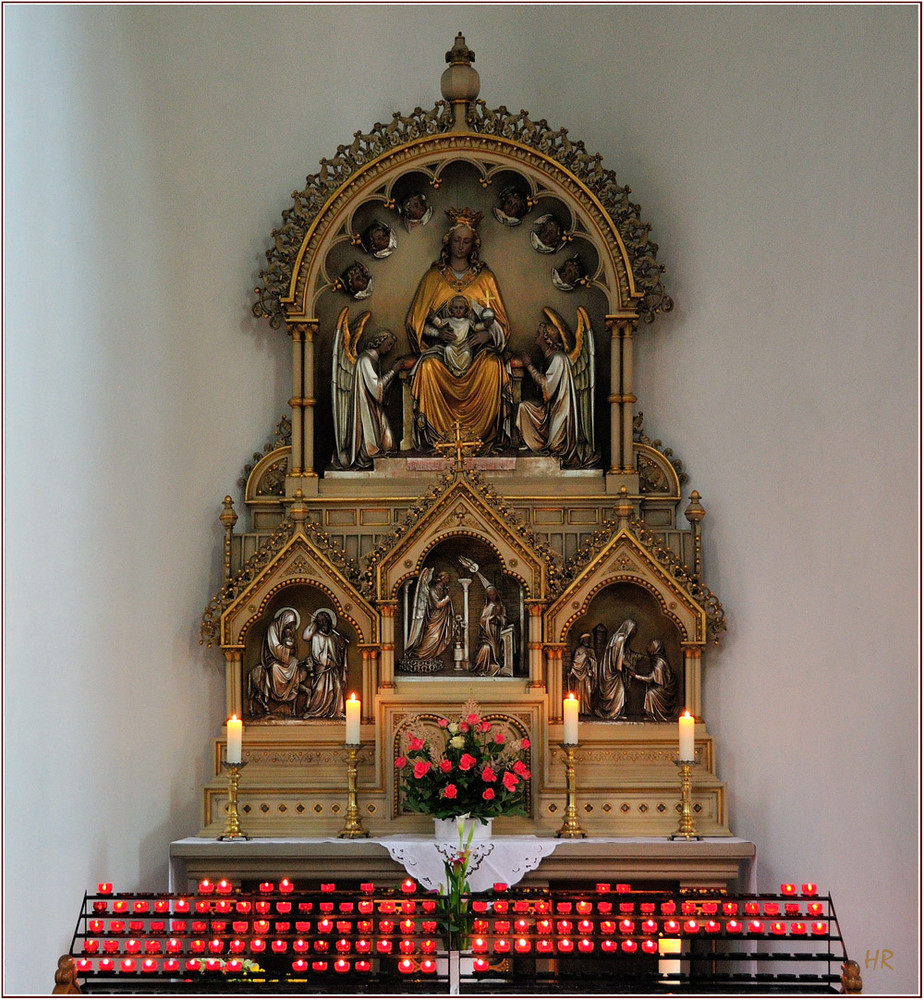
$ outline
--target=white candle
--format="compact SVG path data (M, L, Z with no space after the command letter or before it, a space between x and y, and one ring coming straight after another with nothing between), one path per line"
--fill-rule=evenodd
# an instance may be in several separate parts
M241 719L240 721L235 714L227 721L227 739L226 762L230 764L239 764L242 760L242 731L243 725Z
M564 739L564 743L570 745L576 745L578 742L578 718L579 704L573 692L570 692L564 700L563 705Z
M360 727L361 703L354 692L350 694L349 698L346 702L346 743L350 745L356 745L360 744Z
M694 720L687 709L679 718L679 759L682 761L690 761L694 760Z
M680 939L674 938L661 938L658 943L659 957L659 972L661 976L678 977L681 972L681 962L679 958L666 956L677 956L681 953L682 943Z

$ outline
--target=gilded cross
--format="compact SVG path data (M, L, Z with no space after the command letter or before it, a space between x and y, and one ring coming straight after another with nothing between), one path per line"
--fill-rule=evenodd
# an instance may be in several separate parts
M444 457L451 460L451 452L455 451L455 464L454 471L458 472L463 469L463 458L468 456L463 455L463 450L481 447L483 442L476 438L470 441L462 441L462 433L461 424L458 420L453 423L454 438L436 444L434 448L438 451L447 453Z

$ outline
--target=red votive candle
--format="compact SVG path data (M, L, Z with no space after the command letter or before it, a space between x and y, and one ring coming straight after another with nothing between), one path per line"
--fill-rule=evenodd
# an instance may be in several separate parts
M169 958L164 960L163 967L164 971L169 972L178 972L180 967L180 963L178 959L174 958Z
M123 900L115 900L113 903L113 912L120 913L124 913L128 911L129 907L127 901ZM105 903L101 903L102 907L105 911Z
M189 901L183 899L179 899L174 902L174 912L179 913L189 913L190 909Z
M658 953L658 945L657 941L651 939L647 939L642 942L641 948L643 952L650 955Z
M99 960L98 967L99 971L109 972L114 970L114 961L109 958L103 958Z
M98 884L98 893L102 895L108 895L112 893L113 887L112 883L103 882Z
M601 950L606 953L610 953L618 951L619 946L617 942L609 938L604 938L601 943Z
M735 902L723 902L722 906L722 910L723 914L728 915L733 915L737 913L738 908L738 904Z
M119 941L110 939L109 939L104 942L103 947L105 953L115 953L119 951Z
M379 939L376 943L376 949L379 954L390 954L392 951L392 942L387 939Z
M216 890L218 894L227 895L233 891L233 884L226 879L222 878L216 885Z
M643 934L657 934L657 922L653 919L649 918L642 922L641 927Z
M312 962L311 967L314 972L323 973L327 971L328 967L328 963L326 961L316 960Z
M817 895L817 884L811 883L803 883L801 886L802 896L813 896Z
M764 925L762 921L757 920L753 920L748 923L748 933L755 934L764 934Z
M567 938L561 938L558 943L558 951L568 953L572 952L574 949L574 942Z
M136 963L133 959L125 958L120 964L120 970L124 973L131 973L136 971Z
M593 952L594 948L594 944L593 941L585 937L578 942L578 950L582 953L587 954Z
M437 967L436 962L431 958L425 958L420 963L420 971L425 974L435 974Z
M371 942L364 938L360 938L355 943L355 949L357 953L364 954L370 952L372 947Z
M718 933L720 929L720 925L715 919L711 919L705 922L705 929L707 933Z
M824 905L819 902L812 902L807 905L808 913L813 916L819 916L823 915Z
M488 946L484 938L480 937L475 937L471 943L471 949L474 954L483 954L487 952Z
M779 921L775 921L771 923L771 933L775 935L785 935L786 931L786 927L785 923Z
M525 938L521 937L516 940L515 947L516 952L521 953L528 953L531 949L531 943Z
M125 929L125 922L121 920L112 920L109 925L110 933L119 934L124 933Z
M669 919L664 922L664 933L670 935L674 936L679 933L681 926L678 920L673 919Z
M505 893L508 888L507 883L497 882L493 884L493 891L496 893Z
M154 959L147 958L142 963L142 971L147 973L156 972L159 967L158 962Z
M91 959L79 959L76 963L77 972L87 972L92 971L93 963Z
M185 964L186 971L198 971L200 967L199 960L195 959L188 959Z
M435 954L437 950L437 943L431 939L425 939L420 946L421 954Z
M278 888L279 892L285 894L292 893L294 890L294 884L287 878L283 878L279 883Z
M629 939L622 942L621 945L622 951L628 954L632 954L636 953L638 946L636 940Z
M635 922L626 918L619 922L620 933L625 935L634 933L635 928Z
M794 916L799 914L800 908L798 903L786 903L784 909L786 916Z
M264 952L266 948L266 944L264 940L260 938L255 938L250 941L249 947L251 952L256 953L260 953Z
M494 900L492 906L495 913L507 913L509 909L509 902L506 900Z
M540 953L548 953L553 951L553 942L547 938L543 938L537 941L536 950Z
M313 944L314 951L318 953L324 953L329 951L329 940L325 939L316 939Z
M375 889L374 883L370 882L366 882L360 884L360 889L363 894L370 894L374 893Z
M476 958L473 962L473 971L477 973L487 972L490 967L488 960L481 958Z
M789 883L783 883L780 887L781 894L786 895L794 895L796 892L796 888L794 884Z
M593 904L585 900L581 900L576 903L576 911L578 914L585 915L593 912Z
M631 890L631 886L628 884L617 884L615 892L620 893L629 893Z
M215 905L215 912L221 914L228 914L232 912L233 907L233 903L231 900L223 899L217 901Z
M404 938L399 943L399 953L407 955L414 954L416 950L416 946L414 941L410 939Z
M566 935L572 932L573 926L572 921L560 920L556 924L556 929L559 934Z
M371 962L365 959L360 959L355 961L354 965L354 969L356 972L367 973L371 971Z
M416 882L408 878L401 883L400 889L403 894L412 894L416 892L417 888Z
M600 894L606 894L611 891L611 887L610 883L602 883L596 883L596 892Z
M827 935L828 927L827 923L821 922L814 922L811 926L811 931L813 935Z
M779 904L774 902L768 902L764 904L764 911L765 915L770 916L775 916L779 914Z
M140 953L141 948L141 943L135 939L129 939L125 944L125 951L130 954Z
M578 932L584 935L593 933L594 927L593 921L586 919L584 919L578 922Z
M293 961L292 966L293 971L299 974L307 972L308 968L308 963L303 959L298 959Z
M156 954L160 952L161 948L160 942L156 940L146 940L144 951L149 954Z
M684 924L684 931L689 934L696 934L699 930L699 924L697 920L693 919L689 919Z
M672 900L668 900L660 903L660 910L663 915L673 915L676 911L676 903Z
M320 887L323 894L324 893L331 893L335 892L336 888L335 883L322 883Z
M726 932L730 934L736 934L741 932L742 928L742 923L734 919L731 919L726 922Z
M803 922L794 922L790 924L790 932L795 935L805 935L807 931L807 925Z
M342 958L338 958L334 964L334 971L342 974L350 971L350 963L346 960Z
M99 940L93 939L85 939L83 943L83 952L86 954L96 954L99 950L100 944Z
M409 958L405 958L399 961L398 966L399 972L406 974L412 974L415 970L415 964L413 960Z
M259 885L259 891L266 894L274 892L275 887L274 883L270 882L261 882Z
M199 894L206 895L211 894L214 890L214 886L207 877L199 882L198 887Z
M597 909L600 914L608 914L612 912L613 906L611 902L602 900L598 902Z

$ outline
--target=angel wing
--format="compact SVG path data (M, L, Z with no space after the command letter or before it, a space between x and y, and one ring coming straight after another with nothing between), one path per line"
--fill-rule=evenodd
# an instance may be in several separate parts
M595 371L595 344L589 317L584 307L578 307L574 347L569 352L575 388L578 398L578 412L580 424L580 435L587 443L591 452L596 451L594 413Z
M355 369L358 355L357 348L371 313L365 312L359 316L352 329L349 324L349 308L344 306L338 317L334 336L331 372L331 392L336 452L341 465L348 468L354 457L351 453L353 399L355 383Z
M421 635L426 619L426 613L433 571L433 567L425 567L418 578L413 598L413 610L411 628L405 650L405 655L416 645Z

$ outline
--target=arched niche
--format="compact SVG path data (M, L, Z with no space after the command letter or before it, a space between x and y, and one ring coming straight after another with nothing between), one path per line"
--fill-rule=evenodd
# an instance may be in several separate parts
M278 587L270 593L239 637L243 644L242 662L243 719L248 722L267 722L304 718L310 693L309 678L304 678L300 684L297 673L293 680L295 695L293 699L277 700L271 696L264 700L256 684L248 684L248 679L256 676L262 666L264 637L274 621L288 608L297 616L294 632L295 654L299 661L307 655L307 643L303 637L303 631L312 618L322 612L328 615L332 626L346 643L346 690L360 691L363 685L363 659L359 648L363 640L355 625L343 611L336 596L324 588L310 583L297 583Z
M637 672L646 673L645 657L653 640L661 640L665 656L677 681L676 709L681 709L685 702L683 687L685 653L682 644L682 633L677 621L669 615L655 593L638 581L619 580L600 586L585 604L580 615L573 620L565 640L564 664L566 672L582 635L590 634L598 665L603 662L606 646L620 626L628 620L635 623L635 629L628 641L629 649L643 657ZM625 719L630 722L647 721L643 706L646 685L627 676L625 683L626 697Z

